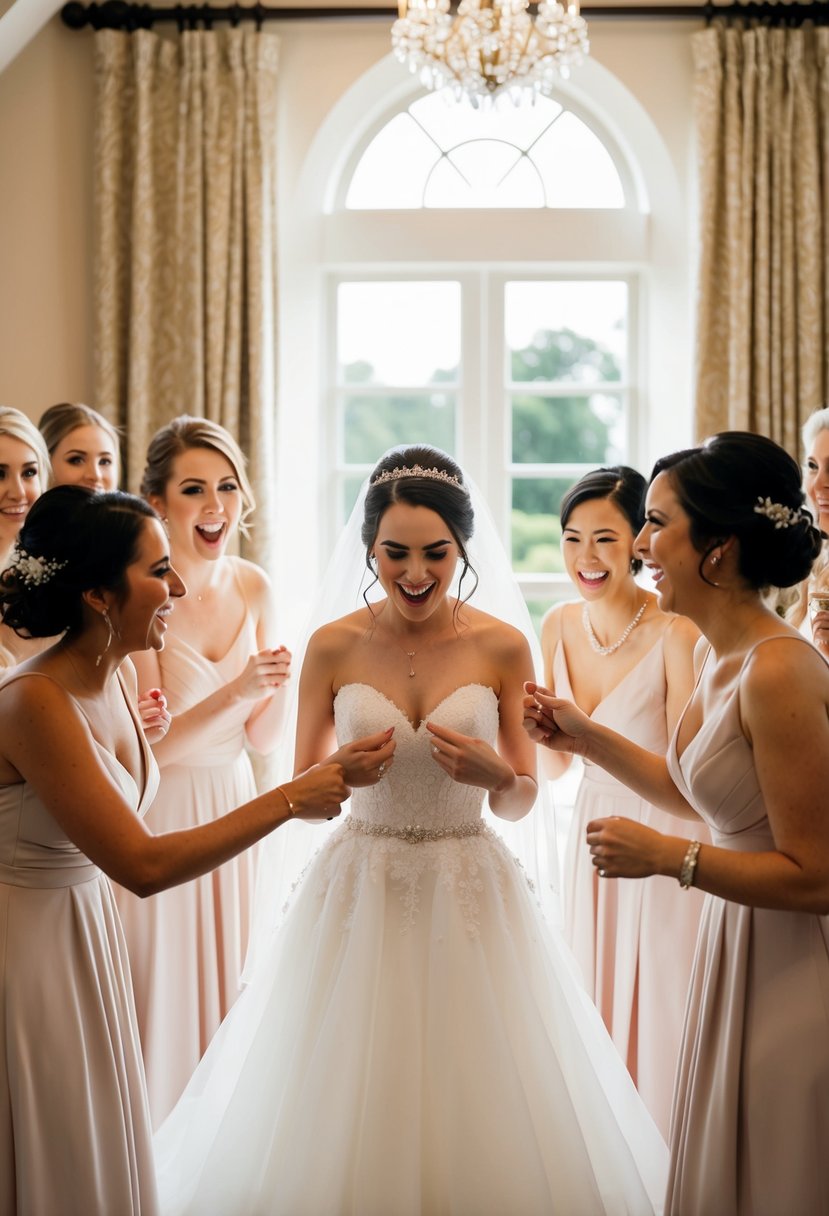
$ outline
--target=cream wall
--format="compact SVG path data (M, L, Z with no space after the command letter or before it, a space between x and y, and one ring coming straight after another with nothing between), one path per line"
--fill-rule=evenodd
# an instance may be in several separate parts
M92 392L90 251L92 235L91 208L92 124L93 87L91 39L67 31L55 17L0 76L0 402L36 416L48 405L63 399L87 400Z

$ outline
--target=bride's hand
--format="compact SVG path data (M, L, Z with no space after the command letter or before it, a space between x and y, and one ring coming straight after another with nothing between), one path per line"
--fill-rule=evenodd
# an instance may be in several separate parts
M335 763L342 766L346 783L352 787L364 787L374 785L381 779L391 766L396 743L392 737L394 728L392 727L382 732L355 740L345 745L327 759L324 763Z
M572 703L557 697L548 690L532 682L526 682L525 687L523 727L535 742L554 751L585 755L591 723L591 719Z
M480 739L469 737L458 732L428 721L426 725L432 740L432 755L436 763L456 782L485 789L491 793L499 792L515 778L514 770L502 759L491 745Z

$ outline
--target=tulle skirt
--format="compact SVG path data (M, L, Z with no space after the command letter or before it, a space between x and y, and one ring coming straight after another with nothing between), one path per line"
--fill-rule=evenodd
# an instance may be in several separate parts
M292 908L155 1142L163 1212L168 1216L532 1216L648 1213L662 1208L668 1153L582 985L567 949L546 925L519 865L493 833L417 843L360 834L346 821L325 844L296 894Z

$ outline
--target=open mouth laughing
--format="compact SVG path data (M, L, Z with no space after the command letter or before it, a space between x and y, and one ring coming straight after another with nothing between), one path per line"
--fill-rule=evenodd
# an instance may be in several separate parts
M434 589L438 584L433 580L426 583L422 584L416 586L412 584L397 582L397 586L403 600L408 604L414 606L422 605L428 601Z

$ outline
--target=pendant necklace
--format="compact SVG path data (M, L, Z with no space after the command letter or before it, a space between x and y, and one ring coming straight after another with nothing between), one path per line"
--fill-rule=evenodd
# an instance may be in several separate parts
M641 620L648 603L647 598L642 604L617 641L610 645L604 646L599 643L591 624L587 602L584 603L582 613L582 623L592 650L598 655L605 656L612 654L624 644L633 630Z

